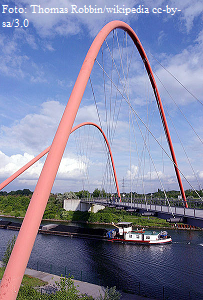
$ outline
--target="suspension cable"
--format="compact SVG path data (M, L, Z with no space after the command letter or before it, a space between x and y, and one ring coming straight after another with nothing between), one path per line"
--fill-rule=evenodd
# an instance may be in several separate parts
M174 218L174 214L173 212L168 198L162 182L159 175L157 170L153 159L151 155L147 145L146 140L143 135L142 131L139 125L137 118L137 114L134 113L134 110L132 110L135 116L135 119L140 132L144 143L148 153L151 160L159 181L161 186L164 193L165 199L166 199L171 211L171 213L173 216ZM146 199L145 200L146 202Z
M156 73L154 71L154 73L161 84L167 93L174 103L185 119L189 125L192 129L195 134L203 145L203 142L199 135L198 134L195 130L194 128L189 121L183 112L177 104L172 96L166 88L165 86Z
M193 174L195 177L197 181L199 186L200 186L200 190L201 189L201 185L197 177L193 167L189 158L189 156L188 156L184 146L178 133L173 121L172 120L170 115L166 107L166 111L171 122L178 138L183 150L185 154L189 164L192 170Z
M114 82L113 83L113 84L118 91L126 102L129 104L133 112L139 119L147 129L150 133L151 135L169 158L174 165L179 171L184 178L191 187L193 189L200 199L202 199L198 192L195 189L182 172L175 163L167 152L161 145L154 135L142 119L136 112L132 106L129 101L118 88ZM107 71L103 70L107 77L111 80L109 76L106 72ZM102 70L102 67L100 63L96 60L97 64L99 65ZM125 92L125 89L124 90Z
M196 100L202 105L203 105L203 102L197 98L194 94L185 87L174 75L159 62L151 53L152 52L149 52L145 50L146 53L151 55L158 63L161 67L175 79L188 93Z

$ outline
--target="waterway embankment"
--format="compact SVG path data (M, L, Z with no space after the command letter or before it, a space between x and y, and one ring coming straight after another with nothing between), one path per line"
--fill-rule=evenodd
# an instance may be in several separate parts
M40 292L43 293L48 293L53 292L53 294L56 290L56 282L60 282L61 276L59 276L52 274L28 268L26 268L25 273L25 275L29 275L29 276L37 278L47 283L45 286L39 287ZM73 279L74 284L77 289L79 290L80 294L85 294L89 296L91 296L95 299L99 299L100 295L104 296L106 288L103 286L98 285L86 282ZM146 300L150 300L150 298L143 297L138 295L125 293L122 291L120 291L121 296L120 300L130 300L128 299L135 300L140 300L144 299ZM0 268L4 267L3 266L2 262L0 260Z

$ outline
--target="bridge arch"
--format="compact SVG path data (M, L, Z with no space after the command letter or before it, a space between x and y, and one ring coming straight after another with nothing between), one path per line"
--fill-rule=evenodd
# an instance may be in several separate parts
M121 199L120 191L118 183L118 179L117 177L115 165L114 161L113 156L110 145L106 136L104 132L96 123L90 122L84 122L72 128L71 133L84 126L90 125L96 127L101 133L107 146L111 161L114 177L116 187L118 195L118 198ZM26 164L12 175L0 184L0 190L1 190L25 171L40 159L49 152L51 146L48 147L38 155Z
M28 262L43 214L60 164L75 118L96 58L101 46L105 39L112 30L118 28L122 29L128 33L137 48L142 59L148 74L154 93L171 153L175 170L182 196L185 202L185 206L187 207L186 199L171 139L166 119L161 100L152 70L145 52L137 36L131 27L125 23L120 21L113 21L104 26L103 28L95 38L87 54L82 66L63 115L59 125L43 168L34 192L15 245L6 269L0 287L0 299L16 299L23 275Z

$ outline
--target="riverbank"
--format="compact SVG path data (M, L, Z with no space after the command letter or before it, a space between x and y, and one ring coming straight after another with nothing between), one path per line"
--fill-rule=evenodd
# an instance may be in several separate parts
M27 268L26 269L24 274L34 278L37 278L46 283L46 284L42 286L39 288L42 293L50 292L54 292L56 287L56 282L59 282L61 277L56 275L31 269ZM86 295L91 296L95 299L97 299L100 295L104 296L105 292L105 287L73 279L74 284L77 289L79 290L80 294L88 294ZM121 293L121 297L120 300L140 300L144 299L146 300L150 300L150 298L143 297L138 295L126 293L119 291ZM2 263L0 260L0 266L2 269Z
M147 221L145 217L145 220L142 225L138 222L138 224L133 224L134 229L135 228L139 228L140 229L144 227L144 228L149 229L158 229L165 230L169 229L188 230L203 230L203 228L199 228L185 224L181 223L173 224L166 223L167 225L168 226L164 226L164 223L161 227L159 222L158 227L155 221L153 224L147 224ZM74 223L80 225L80 224L84 226L88 225L92 226L96 225L97 226L101 225L102 227L105 226L112 226L112 222L99 222L79 221L66 220L58 219L43 219L41 224L47 223L61 224L67 224ZM2 217L3 218L9 219L15 219L22 223L24 217L17 217L10 215L6 215L0 214L0 221ZM132 219L131 217L131 221L133 221ZM18 230L18 229L19 228L15 229Z
M52 210L47 203L47 206L43 216L42 222L47 222L48 220L52 222L83 222L89 224L106 224L104 225L112 224L112 222L117 223L123 221L128 222L132 222L135 227L167 228L171 228L171 224L167 223L166 220L160 219L153 216L143 216L136 212L132 212L122 209L118 209L111 207L107 207L95 213L86 211L67 211L61 208L55 213L50 213ZM0 208L0 215L3 217L13 217L19 219L17 220L21 220L24 218L26 211L18 210L18 208L13 208L9 212L3 209L3 204ZM6 207L10 207L8 204Z

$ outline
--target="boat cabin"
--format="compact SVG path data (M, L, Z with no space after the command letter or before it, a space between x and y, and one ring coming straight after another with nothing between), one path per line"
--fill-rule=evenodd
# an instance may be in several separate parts
M129 232L125 234L125 240L130 241L142 241L146 242L157 241L159 238L159 233L154 231L147 231L139 232L133 231L135 232Z
M118 223L117 224L117 225L119 229L119 235L124 235L124 234L132 231L132 222L120 222Z

